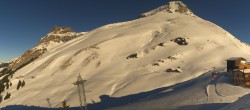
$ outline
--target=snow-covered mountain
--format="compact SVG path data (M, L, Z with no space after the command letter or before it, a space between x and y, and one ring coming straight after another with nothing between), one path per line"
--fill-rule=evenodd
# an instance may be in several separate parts
M44 53L57 46L61 44L77 37L86 33L83 32L79 33L74 32L71 28L67 27L59 27L55 26L47 35L43 37L35 47L27 51L21 56L12 60L8 68L14 70L15 70L24 66L28 64L33 61L39 57Z
M96 106L106 100L138 94L173 85L195 78L209 71L213 67L225 69L225 60L231 57L240 56L249 59L250 55L249 51L250 47L237 39L228 32L216 25L208 21L202 19L193 14L182 2L177 1L140 15L142 18L131 21L111 24L100 27L69 41L50 48L43 51L43 44L46 48L47 37L43 38L39 46L34 48L39 54L42 53L39 57L16 72L10 80L12 86L1 94L12 93L9 99L2 102L2 106L13 105L19 105L48 107L50 106L55 108L61 106L61 101L66 100L71 107L79 106L77 90L73 84L80 73L86 81L86 92L88 104ZM17 91L16 87L20 79L25 81L25 86ZM231 102L236 100L235 97L223 102ZM108 109L109 105L101 105L99 109L104 106ZM237 96L246 94L246 92L237 95ZM196 103L206 103L206 101ZM56 35L61 33L52 33ZM196 97L198 101L200 97ZM50 101L48 105L48 97Z

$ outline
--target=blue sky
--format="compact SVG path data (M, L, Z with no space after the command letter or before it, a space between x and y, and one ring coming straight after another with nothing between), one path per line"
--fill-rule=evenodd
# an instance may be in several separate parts
M61 26L69 26L78 32L89 31L98 27L111 23L132 20L137 18L139 14L153 9L165 4L171 0L0 0L0 61L7 61L22 54L27 50L35 46L42 37L47 34L54 25ZM232 34L239 39L250 44L250 38L247 36L250 35L250 21L249 23L250 15L250 0L182 0L195 14L220 26Z

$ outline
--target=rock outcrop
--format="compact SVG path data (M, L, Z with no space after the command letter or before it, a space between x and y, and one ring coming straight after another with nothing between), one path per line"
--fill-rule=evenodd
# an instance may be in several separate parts
M156 14L159 13L165 12L170 13L179 13L188 15L195 16L191 10L187 7L188 6L183 3L184 2L178 1L171 1L173 2L169 2L169 4L161 6L161 7L155 9L145 13L139 15L140 18L143 17L151 16Z
M13 70L19 69L20 68L28 64L33 61L46 52L51 49L63 43L73 39L80 36L81 35L85 33L78 33L73 31L72 28L68 27L58 27L56 26L52 28L52 29L47 35L43 37L35 47L27 51L21 56L11 61L9 67L8 65L8 69Z

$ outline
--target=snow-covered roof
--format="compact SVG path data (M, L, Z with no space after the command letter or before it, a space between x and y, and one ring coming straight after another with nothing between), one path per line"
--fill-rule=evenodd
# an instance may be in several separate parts
M250 73L250 69L235 69L232 71L240 71L246 73Z
M250 73L250 69L246 69L242 70L239 71L246 73Z
M246 60L245 58L239 57L233 57L226 60L229 61L234 61L239 59Z

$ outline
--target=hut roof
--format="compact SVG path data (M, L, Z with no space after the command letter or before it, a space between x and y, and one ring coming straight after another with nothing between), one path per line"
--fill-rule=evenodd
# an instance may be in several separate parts
M242 70L239 70L245 73L250 73L250 69L246 69Z
M235 69L232 71L241 71L239 72L250 74L250 69L243 69L245 70L241 69Z
M226 60L227 61L233 61L241 59L242 60L247 60L245 58L239 57L233 57Z

